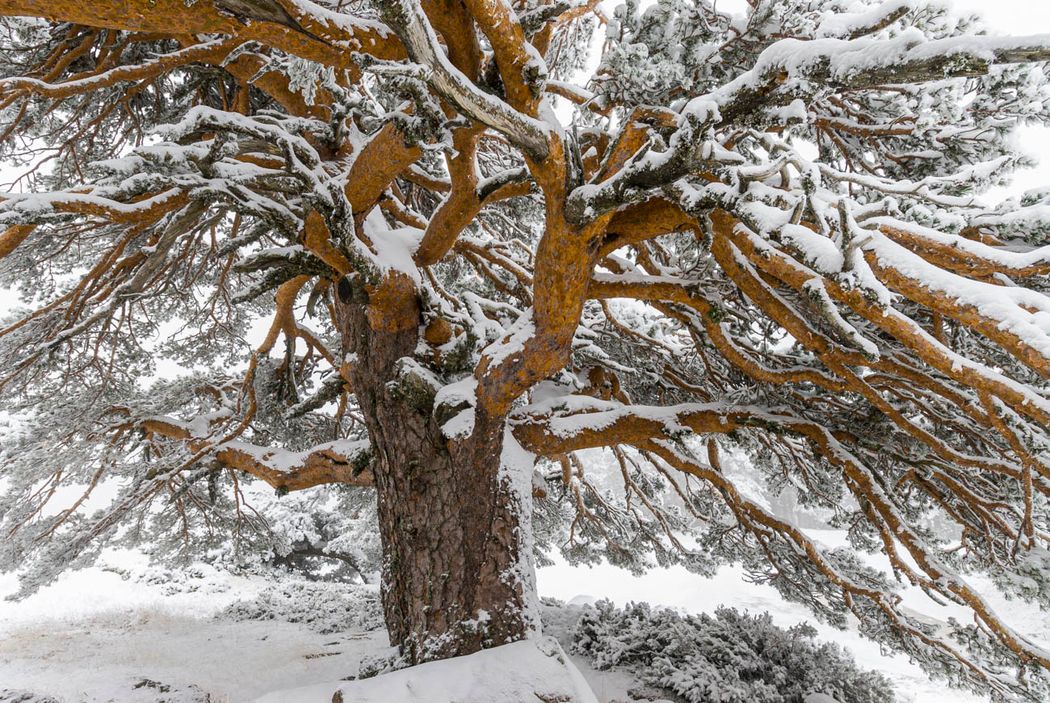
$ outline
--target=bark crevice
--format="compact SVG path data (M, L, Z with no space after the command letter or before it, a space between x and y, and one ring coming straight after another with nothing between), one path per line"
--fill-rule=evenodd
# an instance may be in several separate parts
M474 431L467 439L447 440L433 411L433 390L410 370L420 338L421 313L417 294L390 290L405 283L387 278L366 295L355 294L353 283L339 285L336 306L344 353L352 360L349 371L375 454L374 471L383 555L383 607L390 638L410 663L463 655L523 638L529 633L528 579L521 579L522 541L529 520L514 486L500 470L505 424L503 417L476 417Z

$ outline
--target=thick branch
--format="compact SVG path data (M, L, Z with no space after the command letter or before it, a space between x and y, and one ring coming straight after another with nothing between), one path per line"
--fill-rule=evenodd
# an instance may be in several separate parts
M400 36L412 60L430 70L429 82L438 93L453 104L465 115L502 133L537 160L545 159L549 151L547 127L537 120L519 112L506 103L476 87L471 80L450 62L439 42L429 21L416 0L397 0L384 5L384 17Z

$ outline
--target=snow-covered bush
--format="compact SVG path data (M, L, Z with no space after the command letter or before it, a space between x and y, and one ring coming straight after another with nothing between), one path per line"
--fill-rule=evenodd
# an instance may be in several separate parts
M258 595L255 599L236 602L224 609L218 616L238 620L276 620L295 623L301 623L322 634L355 630L375 630L383 627L383 622L378 590L371 586L301 581L288 581L278 583Z
M272 563L312 579L361 583L378 582L381 557L378 531L376 527L376 504L374 492L362 488L335 485L316 491L283 495L271 494L256 497L255 504L268 521L268 540L261 548Z
M689 703L802 703L810 693L826 694L844 703L890 703L896 698L888 680L879 673L860 669L849 654L833 643L815 642L816 631L805 623L786 629L774 625L769 614L752 615L729 608L719 608L714 614L682 615L670 609L654 608L644 603L632 603L621 610L608 601L583 609L571 633L571 650L589 657L598 669L624 669L644 683L667 690Z
M171 568L152 565L140 570L120 568L112 565L106 565L105 570L115 573L125 580L133 580L157 589L166 596L188 593L205 593L210 595L226 593L232 588L229 580L224 577L218 568L204 562Z

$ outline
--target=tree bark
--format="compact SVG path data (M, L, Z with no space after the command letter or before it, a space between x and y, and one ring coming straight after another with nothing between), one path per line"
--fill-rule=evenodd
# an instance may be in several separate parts
M340 283L336 306L345 352L350 354L349 374L372 442L381 541L384 555L382 599L390 639L410 664L462 655L525 638L533 624L529 493L501 466L505 418L477 418L470 437L454 440L445 439L433 411L434 389L413 361L420 341L420 309L417 295L408 278L395 274L376 286Z

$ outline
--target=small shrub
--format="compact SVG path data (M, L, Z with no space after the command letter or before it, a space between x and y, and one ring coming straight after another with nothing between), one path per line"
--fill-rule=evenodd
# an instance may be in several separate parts
M598 669L625 669L645 684L665 690L688 703L802 703L809 694L824 694L844 703L891 703L896 699L889 681L879 673L859 669L850 655L835 644L815 642L816 631L806 623L785 629L774 625L769 614L752 615L729 608L719 608L714 614L686 615L640 603L618 609L608 601L583 609L571 632L571 649L590 658Z
M378 590L374 587L348 584L300 581L282 581L260 594L255 599L235 602L222 611L219 616L235 620L275 620L303 624L320 633L324 634L354 630L376 630L384 626Z

